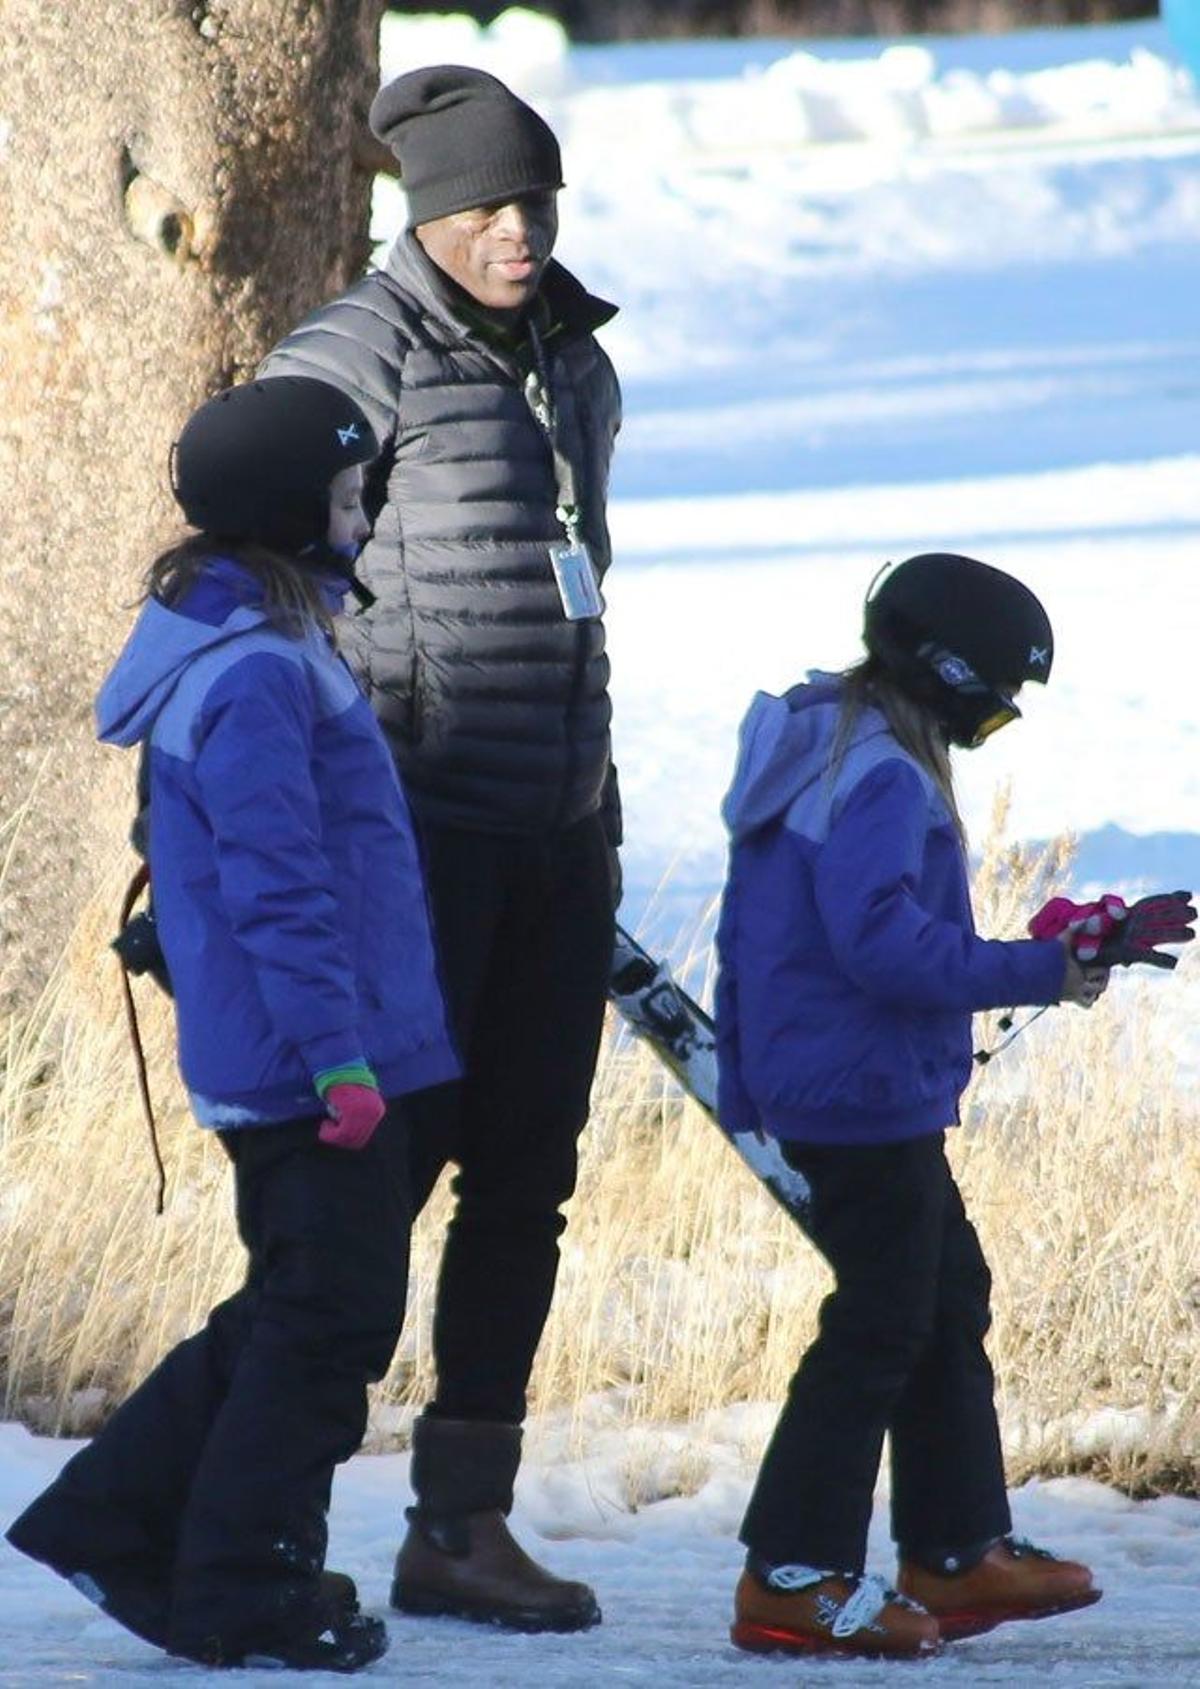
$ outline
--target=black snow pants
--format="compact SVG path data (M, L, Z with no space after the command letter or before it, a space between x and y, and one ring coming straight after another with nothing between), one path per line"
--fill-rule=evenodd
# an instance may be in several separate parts
M822 1304L817 1337L804 1356L762 1464L740 1537L763 1560L855 1573L863 1569L873 1493L886 1432L891 1434L892 1531L902 1553L935 1562L948 1554L1006 1534L1011 1527L995 1408L993 1374L982 1342L989 1327L990 1274L945 1156L942 1133L895 1144L853 1147L784 1143L785 1158L809 1180L813 1194L808 1233L835 1273L835 1288Z
M170 1640L186 1648L213 1637L227 1650L270 1641L312 1612L325 1553L327 1512L334 1466L356 1452L366 1427L366 1384L385 1373L400 1331L405 1303L410 1221L407 1123L394 1103L365 1150L351 1152L319 1143L316 1119L226 1132L221 1138L234 1163L238 1226L250 1257L244 1287L212 1311L203 1330L177 1346L12 1528L15 1543L64 1571L116 1572L159 1591Z
M598 814L547 836L495 835L427 825L421 831L443 978L466 1078L411 1098L413 1208L420 1210L447 1161L457 1164L455 1213L447 1229L432 1332L437 1378L435 1416L518 1424L524 1419L528 1378L552 1299L564 1221L559 1208L575 1188L578 1136L586 1121L611 968L615 922L604 827Z

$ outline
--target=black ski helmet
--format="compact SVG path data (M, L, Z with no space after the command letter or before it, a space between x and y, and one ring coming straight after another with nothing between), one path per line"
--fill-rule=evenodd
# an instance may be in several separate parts
M218 392L193 414L170 452L171 487L188 523L219 537L255 541L291 553L325 546L330 516L329 486L335 475L348 466L372 460L379 448L372 426L359 405L333 385L313 378L288 375L250 382Z
M1025 681L1047 682L1053 662L1053 633L1045 609L1030 589L1010 575L977 560L956 554L931 553L913 556L891 569L866 599L863 637L868 650L910 695L933 708L943 722L951 742L966 747L978 746L993 730L1021 715L1012 695Z

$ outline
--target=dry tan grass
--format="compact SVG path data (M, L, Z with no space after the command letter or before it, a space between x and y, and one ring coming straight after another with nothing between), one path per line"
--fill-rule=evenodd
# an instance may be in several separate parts
M1172 1071L1170 1009L1185 993L1120 977L1097 1011L1054 1010L976 1081L952 1152L996 1274L994 1351L1013 1474L1087 1469L1136 1487L1196 1488L1200 1478L1200 1139L1195 1107ZM7 1410L46 1430L86 1431L238 1279L240 1263L223 1158L208 1137L191 1125L171 1066L170 1013L150 986L138 989L169 1174L167 1215L153 1216L153 1172L138 1109L113 959L105 951L122 874L114 865L40 1003L5 1028L0 1100L0 1350ZM609 1390L630 1422L689 1420L736 1400L778 1400L809 1336L827 1277L818 1259L709 1124L669 1089L653 1059L613 1031L602 1059L555 1303L534 1375L534 1406L567 1407ZM443 1184L418 1226L409 1322L378 1407L389 1410L422 1401L430 1386L429 1325L438 1251L450 1199ZM1014 936L1061 869L1065 851L1037 861L1004 845L1002 804L975 884L981 931ZM630 1495L642 1494L644 1476L630 1468ZM700 1480L680 1468L681 1487Z

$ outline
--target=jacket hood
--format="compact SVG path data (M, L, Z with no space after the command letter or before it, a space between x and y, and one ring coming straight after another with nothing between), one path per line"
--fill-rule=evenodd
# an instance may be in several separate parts
M812 671L804 682L780 697L764 692L757 693L739 729L739 750L732 784L721 811L732 839L736 841L783 816L800 793L825 774L840 712L841 684L838 676ZM862 712L848 745L855 745L890 730L880 712L869 708Z
M150 736L156 718L190 664L207 651L270 623L252 576L229 559L215 559L179 605L169 608L153 598L146 602L121 653L98 693L95 710L98 737L104 742L129 747Z

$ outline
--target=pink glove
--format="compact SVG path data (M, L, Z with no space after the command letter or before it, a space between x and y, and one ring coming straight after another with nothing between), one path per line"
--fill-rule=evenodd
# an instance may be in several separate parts
M358 1083L345 1082L332 1084L323 1095L329 1116L321 1124L318 1135L322 1142L342 1149L361 1150L368 1144L386 1111L386 1105L380 1092L374 1087Z
M1085 964L1095 960L1105 942L1126 918L1127 907L1123 899L1115 894L1104 894L1099 900L1086 904L1076 904L1062 897L1052 899L1028 922L1029 935L1036 939L1056 939L1069 930L1073 935L1070 949L1078 961Z

